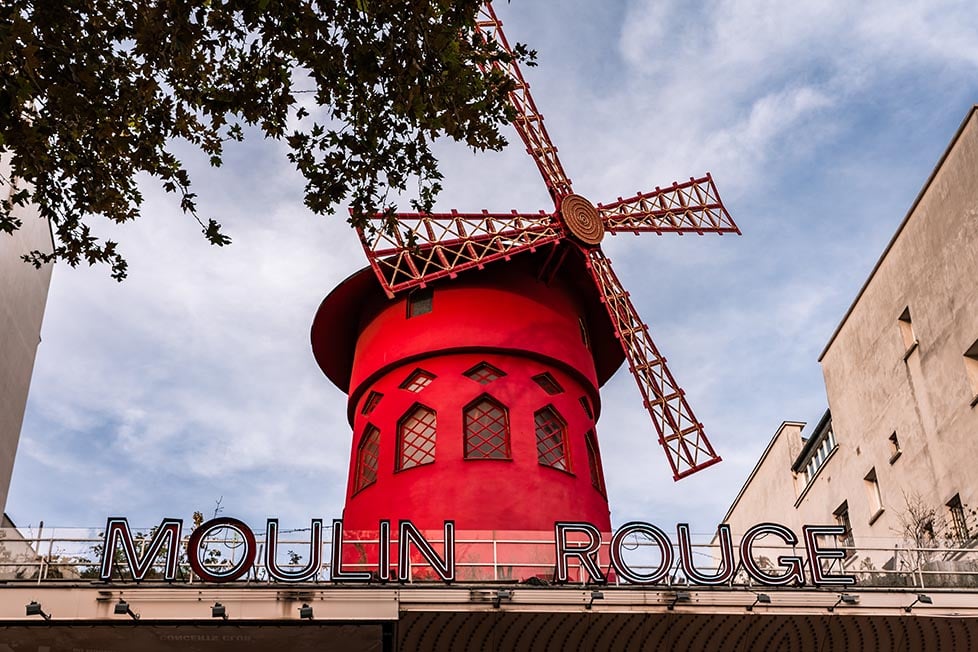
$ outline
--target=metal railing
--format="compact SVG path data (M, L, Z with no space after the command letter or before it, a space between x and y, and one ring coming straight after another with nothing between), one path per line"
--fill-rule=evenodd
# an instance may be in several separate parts
M845 549L846 558L822 562L823 573L854 575L858 587L923 588L978 588L978 540L952 547L919 547L903 541L874 539L874 546L842 546L828 539L825 545ZM59 528L36 532L0 528L0 579L7 582L98 581L104 540L100 529ZM510 532L504 537L492 537L490 533L458 531L455 539L456 582L552 582L555 568L555 548L553 532ZM241 565L247 544L233 532L216 530L194 552L205 568L221 570ZM276 566L286 571L305 568L310 546L309 528L280 531ZM662 568L662 552L656 544L638 536L625 541L621 557L635 573L651 573ZM377 571L378 538L345 538L342 553L344 571ZM803 546L754 545L752 557L757 566L774 575L784 571L776 561L782 555L801 557L807 581L811 581L810 563ZM271 580L266 566L264 532L256 532L255 561L236 584L261 584ZM693 545L693 562L700 573L713 574L719 568L720 547L702 543ZM425 560L412 548L409 564L409 583L438 579ZM682 568L678 549L674 549L670 567L658 586L693 585ZM201 582L190 569L186 548L189 531L184 531L179 549L177 583ZM332 542L324 538L320 569L309 582L329 583ZM113 581L132 579L121 546L113 552ZM748 588L758 584L735 557L735 572L728 585ZM151 541L152 528L132 530L138 557L143 558ZM597 557L611 583L626 584L610 567L607 537ZM163 582L163 553L158 555L145 582ZM592 580L575 559L570 564L572 582L585 583ZM443 553L442 532L425 532L436 553ZM397 533L391 540L391 562L396 565ZM397 570L393 567L389 576L397 578Z

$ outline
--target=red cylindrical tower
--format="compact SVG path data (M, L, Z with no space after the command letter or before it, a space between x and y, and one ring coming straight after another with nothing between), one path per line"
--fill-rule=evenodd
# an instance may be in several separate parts
M610 532L610 519L595 427L600 408L599 387L622 362L623 355L594 288L573 256L553 275L547 276L548 257L528 254L485 271L473 272L388 300L369 269L362 270L337 287L322 303L311 330L314 354L327 376L349 395L348 416L354 432L344 522L348 530L375 530L380 520L410 519L418 528L438 530L451 518L459 530L551 530L555 520L584 521Z

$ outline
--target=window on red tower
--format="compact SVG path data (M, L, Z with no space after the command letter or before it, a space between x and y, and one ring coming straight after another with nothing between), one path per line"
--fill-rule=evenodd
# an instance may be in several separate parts
M507 409L488 395L484 395L464 409L464 459L510 459L510 429Z
M592 409L588 400L585 396L580 396L579 400L584 412L588 418L593 421L594 417Z
M585 434L585 440L591 481L594 488L605 496L605 488L601 466L600 456L595 433L592 429Z
M375 391L371 391L365 401L361 410L361 414L365 416L371 414L383 397L383 394Z
M406 315L407 319L432 312L433 303L433 290L429 288L417 288L408 295L406 306Z
M372 425L368 425L360 441L357 454L357 464L355 478L354 493L358 492L375 482L377 478L379 451L379 441L380 431Z
M564 392L564 390L556 380L550 373L544 372L531 378L535 382L550 395L556 395Z
M552 406L548 406L534 413L534 417L538 460L540 464L568 472L570 468L567 452L566 437L566 426L564 421Z
M485 362L480 362L479 364L466 371L463 375L476 382L482 385L488 384L498 379L506 374L497 368Z
M436 413L430 408L416 404L406 414L399 423L398 432L398 471L435 462L436 424Z
M418 393L431 384L436 375L419 368L413 371L401 384L399 387L408 391Z

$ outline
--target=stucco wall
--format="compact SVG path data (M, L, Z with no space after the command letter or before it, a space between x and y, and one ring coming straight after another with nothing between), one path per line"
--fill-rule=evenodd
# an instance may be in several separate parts
M820 358L838 447L805 490L804 476L791 472L791 460L786 461L787 437L800 443L798 430L783 426L727 516L735 533L761 520L775 520L795 528L802 523L834 523L834 511L846 501L856 546L890 548L903 533L909 501L936 509L938 534L949 533L948 501L957 493L965 506L978 507L978 406L971 405L975 392L966 373L964 354L978 337L978 107L974 107ZM916 343L908 349L898 320L908 307ZM875 469L883 510L877 510L866 476ZM872 558L876 566L892 553L859 554ZM899 443L899 455L889 437L895 432Z
M12 236L0 232L0 511L5 505L25 408L36 352L40 339L40 330L51 274L51 264L37 269L21 260L20 256L32 250L52 251L51 233L47 222L38 217L36 209L17 209L16 214L24 223ZM8 162L0 159L0 172L5 180L11 178ZM2 185L0 191L9 196L10 186Z
M907 510L907 498L916 496L943 512L947 501L958 492L964 504L976 504L978 489L974 468L978 455L978 408L971 406L973 393L965 370L964 353L978 337L978 113L972 111L962 130L821 359L828 399L840 448L835 483L807 500L831 507L848 499L854 533L857 538L892 536L902 529L900 518ZM863 478L876 468L885 513L871 525L872 510ZM908 308L918 344L908 352L897 318ZM893 449L889 437L896 432L902 453L891 463Z

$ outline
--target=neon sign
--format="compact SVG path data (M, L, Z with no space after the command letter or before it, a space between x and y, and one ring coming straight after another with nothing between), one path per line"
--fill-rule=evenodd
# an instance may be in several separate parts
M607 542L596 526L587 522L555 522L553 555L554 583L561 584L571 581L572 571L578 569L582 576L573 580L601 584L613 576L635 586L667 583L671 570L680 570L690 585L715 586L731 583L739 567L756 583L768 586L846 586L855 584L855 576L829 572L825 566L846 559L846 550L824 544L823 538L838 538L846 532L841 525L803 525L801 538L785 525L766 522L749 527L736 546L729 525L721 524L717 529L719 557L715 568L703 569L693 560L693 543L688 524L677 524L675 544L659 526L637 520L620 526ZM289 583L318 581L323 571L323 519L312 519L309 531L310 556L306 565L285 568L279 562L280 532L278 519L267 519L264 546L259 546L252 529L239 519L221 516L202 523L186 540L186 562L194 574L204 582L223 583L245 578L257 565L262 565L271 581ZM377 552L374 569L349 570L343 568L344 532L342 520L332 520L328 570L322 579L334 583L403 582L410 581L412 569L422 559L437 579L447 583L456 581L456 538L454 521L444 521L440 546L434 546L412 522L403 519L397 526L397 540L393 541L391 522L380 520L373 545ZM182 520L165 518L138 550L126 517L110 517L106 525L99 579L111 582L113 570L122 565L136 582L145 580L154 564L162 567L162 580L173 581L178 573ZM207 553L207 536L221 529L232 531L242 550L238 559L219 566L205 564L200 555ZM634 567L624 558L629 542L640 537L656 551L656 567ZM772 549L770 543L758 544L768 536L778 540L780 549L790 549L793 554L778 555L775 563L758 563L756 548ZM392 577L392 548L396 550L394 565L396 576Z

